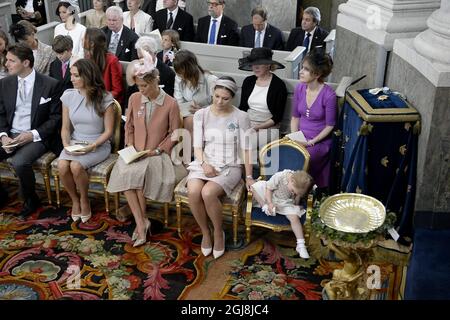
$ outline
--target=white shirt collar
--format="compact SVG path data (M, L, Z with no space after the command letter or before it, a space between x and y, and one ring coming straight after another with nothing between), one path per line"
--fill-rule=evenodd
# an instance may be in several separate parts
M217 25L220 25L222 17L223 17L223 13L222 15L218 16L220 17L214 18L213 17L211 16L210 24L212 24L213 19L215 19L217 21Z
M315 30L316 32L317 27L316 25L313 30L309 32L311 34L311 40L313 38L314 34ZM306 30L305 33L305 39L308 33Z
M18 76L18 81L22 80L20 79L25 79L25 82L28 84L34 84L35 78L36 73L35 72L34 68L33 68L31 73L27 76L24 78L22 78ZM29 87L28 85L27 87Z
M173 11L169 11L171 10L167 9L167 21L170 17L170 14L168 13L172 12L173 19L174 21L176 17L179 9L178 5Z
M121 28L118 32L115 32L111 30L112 31L112 35L113 37L116 33L119 34L119 39L120 39L122 31L123 31L123 24Z

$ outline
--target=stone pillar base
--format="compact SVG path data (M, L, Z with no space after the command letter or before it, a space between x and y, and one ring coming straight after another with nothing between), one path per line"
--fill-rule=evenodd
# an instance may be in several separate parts
M421 114L422 130L419 139L418 163L417 174L416 211L440 213L450 213L450 125L450 110L449 106L450 96L450 66L431 61L417 52L414 47L413 39L401 39L394 42L394 49L389 61L386 80L386 85L392 90L404 93L409 101Z

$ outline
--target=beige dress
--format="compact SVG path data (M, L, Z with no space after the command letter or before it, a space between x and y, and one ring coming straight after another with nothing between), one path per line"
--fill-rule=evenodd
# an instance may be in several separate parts
M111 173L111 176L107 187L107 191L112 193L121 192L128 190L133 190L142 189L145 197L153 201L166 202L172 201L173 196L173 192L175 185L183 177L178 177L169 155L163 152L161 155L156 156L146 157L134 162L127 164L119 157ZM161 108L163 104L166 93L160 89L160 94L154 102L146 99L145 108L146 123L149 124L153 111L157 108Z
M104 12L100 15L97 15L96 11L93 9L91 9L87 11L86 16L86 20L85 24L86 28L90 28L93 27L98 28L102 28L106 26L106 16Z
M196 112L194 115L193 143L195 148L203 148L206 162L214 167L219 174L215 177L210 178L205 176L203 169L200 162L196 160L190 163L188 168L189 172L188 180L193 179L198 179L212 181L221 186L227 195L231 194L234 188L242 178L242 166L244 162L242 157L243 149L249 149L250 147L246 142L246 133L250 127L250 121L247 113L236 108L228 115L224 117L215 116L211 111L210 106Z

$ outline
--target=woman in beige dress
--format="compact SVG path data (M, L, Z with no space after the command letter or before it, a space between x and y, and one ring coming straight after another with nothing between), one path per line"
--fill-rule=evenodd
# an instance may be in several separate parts
M134 162L126 164L120 156L113 169L107 189L108 192L124 192L126 198L136 223L136 227L132 237L135 247L145 244L147 233L150 229L150 222L146 217L146 198L160 202L171 202L173 195L173 191L176 181L175 169L170 158L171 151L176 142L171 139L172 132L180 127L179 109L176 100L165 93L159 86L159 72L154 67L154 63L149 55L142 66L130 64L129 68L135 68L135 81L140 91L130 96L127 114L127 120L125 126L125 146L133 146L138 151L147 151L146 155Z
M93 9L88 10L86 13L86 20L85 24L86 28L102 28L106 26L106 18L105 11L108 5L108 1L106 0L93 0Z
M225 194L229 196L242 178L242 164L245 164L245 168L247 188L254 182L252 178L252 165L250 161L250 146L246 143L246 139L250 125L248 114L233 106L231 102L238 88L234 80L230 77L225 76L218 79L214 88L212 105L197 111L194 116L194 146L195 160L188 167L189 173L187 185L189 206L202 232L201 252L207 257L212 252L215 259L223 255L225 248L225 236L222 225L223 217L221 198ZM214 226L214 232L212 238L208 223L208 217Z

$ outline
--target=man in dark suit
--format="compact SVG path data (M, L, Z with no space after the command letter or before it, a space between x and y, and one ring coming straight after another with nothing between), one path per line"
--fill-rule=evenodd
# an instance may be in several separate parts
M117 6L111 6L106 11L107 26L102 28L102 29L106 36L107 40L108 51L116 55L120 61L131 61L137 58L137 52L135 48L135 44L138 38L138 35L123 24L123 12L121 8Z
M194 28L193 19L192 15L191 15L178 7L178 0L164 0L164 8L156 12L154 18L154 24L153 28L158 29L161 33L167 29L171 29L175 30L179 33L181 41L193 41L195 33Z
M260 47L265 47L276 50L283 50L283 39L282 32L277 28L267 23L267 11L262 7L257 7L252 10L251 14L252 18L252 24L244 26L241 30L240 41L240 46L243 47L255 48Z
M21 214L26 215L30 214L40 207L40 201L35 192L35 177L32 167L33 162L45 153L56 142L58 129L61 125L61 104L57 90L57 80L41 74L33 70L34 60L32 49L22 45L14 45L9 48L6 56L7 60L6 66L10 75L0 80L0 138L1 142L0 155L0 160L9 159L19 179L20 191L24 204ZM6 199L7 195L5 190L0 186L0 199Z
M239 46L239 39L238 26L236 22L223 14L225 5L225 0L208 0L208 16L199 18L195 40L197 42L212 44Z
M286 46L286 50L290 51L294 50L298 46L302 46L307 47L306 53L317 47L321 47L325 48L325 44L324 40L328 35L330 33L318 26L319 25L321 18L319 9L315 7L309 7L304 10L302 20L302 28L295 28L291 30Z
M58 91L60 95L66 90L73 87L70 77L70 66L73 62L71 61L72 57L73 41L70 36L59 35L54 38L52 45L52 50L56 53L57 57L50 65L49 76L57 80L58 80Z

